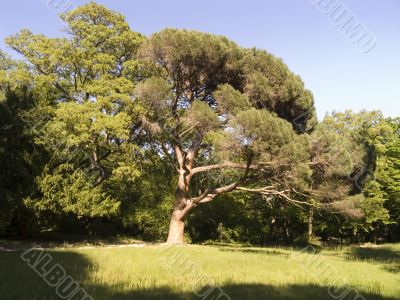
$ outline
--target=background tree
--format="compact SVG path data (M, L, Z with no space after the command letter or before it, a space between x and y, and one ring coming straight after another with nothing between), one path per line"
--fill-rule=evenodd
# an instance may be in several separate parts
M35 92L30 83L30 75L25 65L12 60L2 52L0 53L0 167L0 233L16 233L21 234L25 233L31 224L32 220L32 214L26 206L25 201L37 194L37 187L35 183L35 176L39 175L48 156L44 148L35 144L33 138L30 128L25 119L28 112L39 104L34 95Z
M361 112L357 114L350 111L342 113L335 113L326 117L325 122L334 128L341 135L348 136L359 145L364 148L365 155L362 158L362 163L356 167L349 177L353 183L353 194L361 191L364 197L355 197L358 202L357 206L363 210L363 218L358 221L342 222L348 229L349 234L353 240L354 236L363 232L365 234L364 238L368 240L372 239L376 241L378 231L382 231L385 224L389 223L389 215L386 206L389 196L385 191L387 186L392 182L392 178L389 174L392 163L396 166L395 160L389 163L390 150L388 152L388 145L393 145L398 138L398 134L380 112L375 111L371 112ZM350 207L354 204L349 203Z
M368 212L367 214L365 230L372 233L372 239L376 242L379 236L389 238L391 237L385 235L393 235L393 231L385 231L385 225L392 224L389 228L395 228L399 223L399 218L400 180L399 170L400 162L399 148L400 144L399 119L381 119L376 128L377 133L372 142L376 153L376 164L375 171L368 180L365 185L364 191L366 198L365 208Z
M353 183L350 176L354 171L361 168L365 155L365 149L355 140L348 134L338 132L334 124L331 123L327 117L324 121L317 125L315 129L310 135L310 163L311 172L305 192L309 198L308 229L308 240L312 241L314 214L316 209L323 209L338 213L351 218L358 218L362 217L362 212L357 201L359 197L352 197Z
M67 24L67 38L50 38L24 30L13 37L7 38L7 43L15 50L22 54L30 66L34 84L48 103L47 111L42 113L47 120L43 126L38 127L37 142L47 148L53 154L39 180L39 187L42 194L40 198L33 199L31 204L37 211L47 211L73 213L79 217L105 216L117 212L120 203L109 191L112 181L131 182L140 175L134 159L139 151L132 141L132 133L142 107L133 101L132 94L135 84L139 79L137 75L138 63L136 57L136 52L143 39L142 35L132 31L123 16L93 2L65 14L61 17Z

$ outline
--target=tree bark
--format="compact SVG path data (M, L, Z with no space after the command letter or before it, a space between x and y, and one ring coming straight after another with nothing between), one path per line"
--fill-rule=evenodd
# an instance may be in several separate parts
M184 220L181 215L182 215L182 211L178 209L174 209L171 219L170 223L169 232L167 240L167 244L183 244L184 242L184 231L185 225Z
M182 167L179 171L179 178L177 188L175 194L175 200L174 209L171 218L168 237L167 240L167 244L184 244L184 231L185 225L184 220L189 211L192 207L187 198L187 195L189 191L189 181L186 177L186 172Z
M249 156L246 168L245 166L246 171L242 179L234 183L214 189L210 191L207 189L200 195L194 198L190 198L190 182L193 175L197 173L210 170L216 168L217 165L213 165L204 167L199 167L194 170L193 167L199 149L201 145L202 137L201 135L197 135L190 148L187 152L183 151L180 142L174 145L174 149L177 162L179 166L177 170L179 175L178 182L175 194L175 199L174 210L171 217L169 232L167 240L167 244L180 244L184 243L184 229L185 227L184 220L190 210L197 206L198 204L213 201L217 195L235 190L243 179L246 178L251 167L252 155ZM217 167L229 167L231 164L222 164ZM178 133L175 138L179 141L179 137Z

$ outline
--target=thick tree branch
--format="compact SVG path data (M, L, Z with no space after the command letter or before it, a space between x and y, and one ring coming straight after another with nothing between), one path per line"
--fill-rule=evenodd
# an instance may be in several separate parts
M182 148L179 144L175 144L174 147L175 155L180 169L184 169L185 156L186 156Z
M192 169L191 174L192 175L203 172L207 172L215 169L232 168L241 169L245 169L250 168L248 169L254 170L258 169L263 166L270 165L270 163L263 162L259 163L256 165L252 165L248 166L245 164L236 163L230 162L223 162L225 163L216 164L205 166L197 167Z
M206 203L212 201L217 195L230 192L234 190L247 178L251 165L253 157L253 154L251 153L248 158L245 174L238 181L220 188L215 189L208 193L204 192L203 194L198 197L190 199L196 206L199 203Z
M205 203L210 202L218 195L223 193L227 193L232 191L236 189L240 182L236 182L229 185L215 189L211 193L207 194L204 198L197 202L200 203Z
M192 168L191 175L193 175L203 172L207 172L215 169L232 168L246 169L248 167L244 164L241 164L229 162L223 162L225 163L216 164L205 166L197 167L193 169ZM251 165L250 168L252 168Z
M296 200L289 197L286 193L290 191L290 190L279 191L275 189L272 189L275 187L271 186L267 186L269 187L258 188L254 188L256 189L241 187L237 187L237 190L249 192L258 193L264 195L274 195L283 198L288 202L296 206L303 208L301 205L314 206L316 206L311 203Z

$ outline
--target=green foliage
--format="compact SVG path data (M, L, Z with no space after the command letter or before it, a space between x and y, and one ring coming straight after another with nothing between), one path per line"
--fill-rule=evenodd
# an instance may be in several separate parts
M281 60L263 50L253 49L248 49L242 59L243 74L246 79L244 87L245 94L249 97L256 107L261 108L265 108L278 114L278 116L290 122L296 120L297 129L304 132L312 129L317 122L316 115L313 105L313 97L310 91L304 89L304 84L299 76L294 75ZM305 116L302 118L298 117Z
M44 175L40 180L39 185L42 195L40 201L27 201L27 205L39 212L66 213L64 214L72 213L79 218L86 217L98 217L109 216L117 213L120 205L120 203L103 192L99 186L94 187L86 177L86 175L83 171L79 170L71 174L69 171L72 166L67 164L62 164L52 175Z
M311 114L303 119L303 123L311 129L314 125L314 107L311 93L305 89L303 84L281 61L262 51L244 49L223 37L194 31L167 29L151 36L142 46L139 51L139 56L144 62L144 71L152 76L137 87L136 95L141 102L150 104L153 110L148 111L144 125L148 139L148 144L170 159L172 169L179 169L179 176L188 177L180 180L187 186L177 188L176 197L194 197L208 190L216 190L218 194L232 191L235 181L250 185L273 185L283 189L292 186L295 180L297 185L309 173L307 168L308 150L307 137L296 134L292 122L296 113L301 114L308 110ZM191 202L177 201L174 208L181 209ZM195 167L204 167L194 177L189 172ZM244 172L248 163L264 167L252 167L250 172ZM262 94L259 90L254 90L255 86L272 92ZM257 77L261 82L251 81ZM210 194L211 200L217 195Z
M136 233L142 239L148 241L164 241L167 235L172 205L174 201L173 188L174 182L171 182L171 175L163 161L154 154L152 155L152 163L145 161L143 165L143 171L140 177L140 180L136 180L134 184L130 184L124 185L119 197L127 199L121 203L121 211L120 215L123 226ZM121 182L119 180L115 183L118 188L121 188Z
M219 85L217 89L213 95L217 102L222 113L224 113L232 115L236 115L242 111L248 110L251 106L250 102L247 96L242 94L238 91L234 89L231 85L227 84Z
M32 219L32 214L24 203L25 200L36 195L38 191L35 182L35 177L40 175L44 165L48 157L48 153L45 148L39 145L35 144L33 132L35 130L31 125L26 117L32 109L36 109L38 105L38 100L35 96L34 90L30 81L30 77L25 64L13 61L5 55L0 52L0 167L0 233L25 233L31 225Z
M321 123L317 123L312 93L306 89L300 77L292 73L282 60L263 50L242 48L225 37L189 30L165 29L147 38L131 30L123 15L92 2L62 15L68 35L63 38L50 38L25 29L7 39L8 45L23 56L24 61L15 61L0 51L0 232L25 234L29 230L84 230L89 233L100 227L139 236L148 241L160 241L166 239L172 211L197 208L186 220L187 239L196 242L211 240L257 244L305 242L308 220L313 210L315 234L327 242L330 238L357 242L395 239L400 233L400 118L387 119L379 112L346 112L328 114ZM196 200L203 196L213 202L206 205Z
M250 145L253 151L260 160L269 162L274 160L275 158L280 162L286 158L290 159L294 156L287 153L294 149L291 144L296 142L298 136L293 132L291 124L271 113L266 110L258 110L254 108L248 110L242 111L238 114L234 120L234 125L237 129L238 138L242 139L245 143Z
M132 156L139 150L129 143L134 122L143 108L132 100L132 94L137 78L138 62L136 58L136 52L143 39L142 35L130 30L129 26L121 15L95 3L90 3L61 16L67 24L68 37L61 39L35 35L26 29L7 39L7 43L26 58L31 68L35 92L48 99L48 103L51 107L48 114L49 120L42 126L34 125L40 129L35 136L36 144L45 146L52 155L42 175L36 179L42 196L29 202L36 211L47 210L60 213L73 213L80 217L86 216L90 217L112 215L118 211L119 200L112 198L103 183L108 180L134 181L140 173Z
M224 37L193 31L185 30L167 29L155 34L143 44L139 53L140 57L147 63L150 69L155 75L165 78L171 76L181 83L175 88L191 91L193 97L203 98L212 101L209 94L216 89L219 84L224 83L230 83L233 87L237 86L239 78L236 68L237 62L235 62L240 56L240 50L238 46Z
M317 125L314 130L310 135L310 164L311 174L307 181L305 189L310 198L309 203L317 208L332 210L346 217L355 218L360 218L362 213L357 205L359 201L358 197L351 197L353 184L351 180L350 176L361 164L366 151L348 134L339 133L336 127L336 123L331 124L328 116L323 121Z
M183 116L183 126L186 128L190 128L194 125L196 127L198 132L203 135L219 127L219 122L217 114L214 111L207 103L202 102L198 100L194 100L189 109L187 110Z
M350 156L353 160L354 171L349 174L349 178L353 183L353 191L363 191L361 196L345 202L335 208L344 212L350 212L350 214L345 213L344 216L359 215L361 214L355 210L361 210L362 215L355 220L341 220L341 224L349 233L351 239L357 238L362 232L367 233L367 237L377 242L377 236L383 232L384 225L396 222L397 213L390 215L390 208L392 203L396 203L397 195L391 192L396 190L396 188L389 191L389 187L397 186L396 175L396 171L398 164L390 149L398 143L399 135L396 131L396 121L389 119L385 119L380 112L362 112L357 114L347 111L344 113L336 113L326 117L324 123L328 126L335 129L336 132L343 136L351 137L352 143L356 146L354 154ZM334 160L339 161L345 156L342 154ZM387 226L392 230L396 230L396 227ZM338 190L335 186L335 195L338 195ZM394 209L393 212L398 210Z

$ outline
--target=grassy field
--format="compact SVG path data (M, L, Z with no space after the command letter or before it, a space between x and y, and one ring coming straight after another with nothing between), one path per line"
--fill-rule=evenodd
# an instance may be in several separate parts
M317 250L313 248L301 249L198 246L167 247L163 246L128 247L104 247L53 249L45 249L43 254L47 252L52 258L52 264L58 263L65 269L66 273L76 280L88 293L93 299L211 299L215 293L206 296L207 291L218 291L212 287L220 288L224 292L219 299L294 299L298 300L333 299L348 292L348 296L335 299L400 299L400 244L389 246ZM23 250L4 251L0 251L0 299L60 299L55 292L56 288L48 285L21 257Z

